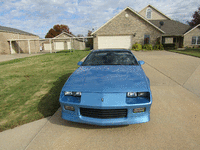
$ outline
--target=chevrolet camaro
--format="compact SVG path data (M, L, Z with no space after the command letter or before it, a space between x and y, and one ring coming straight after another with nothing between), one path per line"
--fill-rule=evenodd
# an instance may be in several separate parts
M116 125L126 125L131 124L144 123L150 121L150 109L152 102L152 96L150 88L150 82L148 78L145 74L141 66L144 64L144 61L138 61L130 50L121 49L105 49L103 50L95 50L90 53L83 62L78 62L79 67L68 79L64 85L61 91L59 100L62 110L62 118L69 121L90 124L105 126Z

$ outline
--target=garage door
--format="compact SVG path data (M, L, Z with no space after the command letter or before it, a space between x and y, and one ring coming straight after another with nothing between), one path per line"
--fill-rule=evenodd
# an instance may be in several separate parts
M48 43L44 43L44 50L50 50L51 49L51 45Z
M56 42L54 43L55 47L55 50L64 50L64 42Z
M98 49L106 49L119 48L130 49L131 47L131 36L98 36Z

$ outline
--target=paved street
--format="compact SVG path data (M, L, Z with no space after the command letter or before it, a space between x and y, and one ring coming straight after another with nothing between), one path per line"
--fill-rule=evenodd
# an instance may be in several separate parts
M193 57L169 52L163 51L155 51L151 52L133 52L138 60L144 60L145 64L143 68L145 72L150 79L153 98L153 102L151 110L151 119L149 123L137 124L126 126L104 127L82 124L69 122L62 119L61 116L61 110L59 109L52 117L48 119L40 129L35 130L35 134L23 148L30 150L36 149L47 150L55 149L62 150L73 150L82 149L80 150L97 149L115 149L119 150L123 149L128 150L128 149L149 150L161 149L166 150L172 149L183 150L187 149L198 150L200 146L200 117L199 113L200 107L200 58ZM15 143L17 141L12 141L12 136L9 142L8 140L4 142L0 133L0 144L4 146L4 148L11 149L13 148L20 149L19 147L12 147L6 143L11 142ZM28 138L22 136L18 143L23 142L23 138ZM5 133L12 130L10 130L3 132L5 136ZM28 128L31 129L31 122ZM14 128L12 133L16 132Z

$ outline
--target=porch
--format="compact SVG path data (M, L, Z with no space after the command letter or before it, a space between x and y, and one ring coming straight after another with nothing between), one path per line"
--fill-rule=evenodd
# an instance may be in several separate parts
M165 45L170 45L175 47L176 48L183 48L183 36L162 36L162 44Z

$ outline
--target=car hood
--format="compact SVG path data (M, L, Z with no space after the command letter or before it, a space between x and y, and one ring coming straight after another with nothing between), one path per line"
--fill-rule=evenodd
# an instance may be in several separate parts
M143 91L149 91L149 87L148 85L147 78L141 66L115 65L117 66L82 66L77 69L69 78L65 84L63 88L63 91L69 91L92 92L114 92Z

